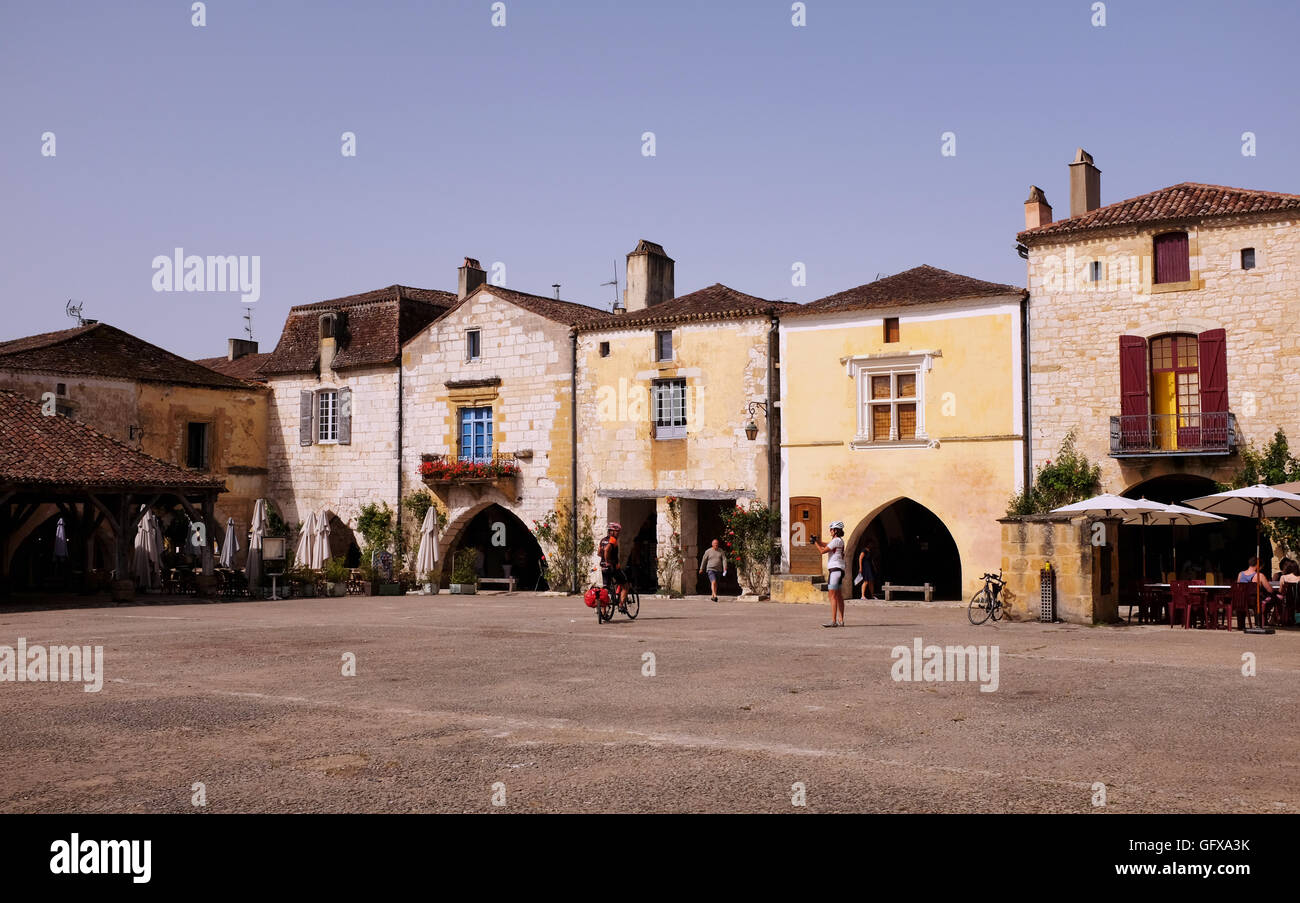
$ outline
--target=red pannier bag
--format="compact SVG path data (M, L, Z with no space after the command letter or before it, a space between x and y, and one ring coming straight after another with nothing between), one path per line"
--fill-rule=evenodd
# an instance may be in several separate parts
M586 592L584 596L584 601L587 607L596 607L601 590L594 586L591 586Z

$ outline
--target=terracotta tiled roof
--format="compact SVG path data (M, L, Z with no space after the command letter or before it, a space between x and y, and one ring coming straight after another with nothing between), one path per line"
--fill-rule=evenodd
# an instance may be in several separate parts
M224 480L211 475L189 471L152 457L98 432L87 425L61 415L44 416L39 403L13 392L0 390L0 486L64 486L98 488L117 488L129 486L208 488L224 489Z
M788 302L773 301L746 294L719 283L715 284L644 309L621 314L603 314L599 320L583 328L588 331L643 328L656 325L698 321L763 316L799 309L800 305Z
M194 362L230 377L252 382L265 382L265 377L260 374L260 367L271 358L270 353L256 353L244 355L232 361L227 357L219 357L200 359Z
M556 322L572 326L587 323L609 315L605 311L582 304L539 295L521 292L490 284L482 284L467 296L466 300L482 293L489 293L531 312Z
M1186 220L1196 220L1210 217L1291 211L1300 211L1300 195L1260 191L1190 182L1186 182L1099 208L1082 215L1023 231L1016 237L1023 243L1054 236L1119 226Z
M1024 296L1025 290L1015 286L988 282L926 265L922 265L809 303L783 314L783 318L846 311L901 307L975 298L1013 294Z
M397 363L401 345L456 303L454 293L395 285L383 289L291 308L277 346L261 363L260 372L265 375L308 372L317 367L319 352L318 320L321 314L331 310L345 313L344 336L335 355L333 368L340 370Z
M108 324L97 323L54 332L31 336L0 343L0 370L44 371L65 374L87 375L213 388L247 389L245 383L174 354Z

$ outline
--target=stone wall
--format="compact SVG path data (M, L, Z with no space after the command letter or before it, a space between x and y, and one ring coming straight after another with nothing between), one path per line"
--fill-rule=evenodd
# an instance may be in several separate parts
M386 502L395 509L398 503L397 418L397 366L334 372L326 369L319 377L311 374L277 376L270 379L267 494L288 523L301 523L310 511L330 510L354 530L361 507L368 503ZM352 432L350 445L317 443L302 447L299 441L299 392L346 387L352 389Z
M458 408L488 406L493 408L493 447L496 452L516 455L520 473L512 485L439 487L439 498L448 509L449 523L443 534L443 549L449 548L463 527L477 513L495 502L515 514L527 528L570 496L571 328L502 300L485 289L438 320L406 344L402 357L406 419L403 468L406 493L423 485L418 472L421 454L459 454ZM466 331L480 330L480 357L466 361ZM496 381L496 385L454 386L458 384Z
M744 435L748 402L768 399L768 341L770 322L765 316L744 319L580 333L578 350L579 450L580 493L593 500L598 526L618 517L628 507L619 495L655 503L656 539L661 556L671 539L667 497L680 497L680 532L684 571L692 587L701 551L698 547L699 500L726 499L769 501L768 452L768 418L760 409L753 419L759 430L754 441ZM687 386L686 437L656 438L650 388L655 379L683 378ZM673 330L673 361L656 361L655 330ZM671 581L668 590L681 592L681 578ZM608 343L609 355L600 355L601 344Z
M1101 464L1104 490L1119 493L1145 480L1173 472L1189 472L1223 482L1239 464L1233 457L1191 459L1185 456L1120 461L1109 457L1109 418L1120 413L1119 335L1128 334L1150 337L1169 332L1197 333L1216 328L1226 329L1229 406L1246 441L1265 443L1280 426L1295 432L1300 413L1300 368L1293 367L1300 345L1300 226L1292 220L1231 218L1188 229L1193 287L1169 292L1151 284L1151 244L1153 235L1164 229L1111 234L1031 247L1029 262L1033 461L1037 466L1055 455L1066 432L1075 427L1080 451ZM1103 282L1086 282L1087 266L1096 259L1104 264ZM1240 250L1246 247L1256 248L1256 269L1240 269Z
M1055 578L1057 618L1066 622L1083 624L1106 623L1118 621L1118 600L1119 560L1118 551L1119 521L1115 519L1094 521L1048 515L1000 519L1002 542L1002 573L1007 585L1003 597L1009 620L1035 620L1039 618L1042 567L1050 562Z

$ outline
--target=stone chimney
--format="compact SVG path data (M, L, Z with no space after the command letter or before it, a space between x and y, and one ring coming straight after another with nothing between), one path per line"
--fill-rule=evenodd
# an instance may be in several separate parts
M1029 198L1024 202L1025 214L1025 228L1030 229L1049 224L1053 221L1053 215L1052 208L1048 202L1042 189L1031 185Z
M258 342L246 339L231 338L228 341L228 361L234 361L248 355L258 353Z
M674 261L667 256L661 245L642 239L631 253L627 255L627 273L623 307L629 312L641 310L672 299L675 295L674 288Z
M457 297L461 301L478 287L486 282L486 273L482 268L478 260L466 257L463 264L458 270L458 286Z
M1082 215L1100 207L1100 170L1093 164L1093 157L1081 148L1077 148L1076 159L1070 164L1070 218Z

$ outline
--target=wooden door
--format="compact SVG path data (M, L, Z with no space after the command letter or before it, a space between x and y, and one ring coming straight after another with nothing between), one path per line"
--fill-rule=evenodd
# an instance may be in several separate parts
M813 543L813 537L821 537L821 501L819 497L792 497L790 501L790 574L822 574L822 557Z

